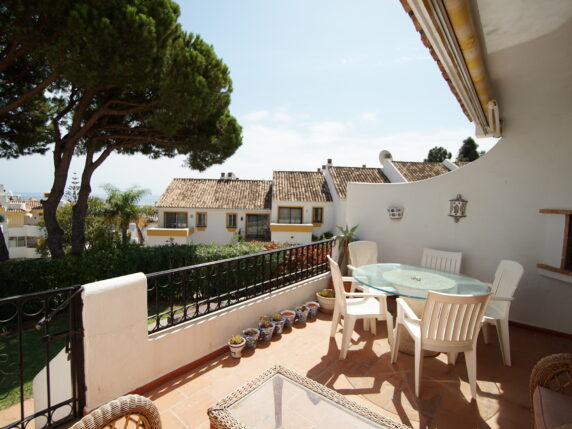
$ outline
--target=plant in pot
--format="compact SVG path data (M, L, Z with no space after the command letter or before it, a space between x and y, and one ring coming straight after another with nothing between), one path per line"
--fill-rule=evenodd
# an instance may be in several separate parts
M305 323L307 319L309 311L309 308L305 305L301 305L303 306L300 306L295 309L298 322L303 323Z
M318 302L312 301L308 301L310 302L306 302L305 305L309 309L308 318L313 319L317 317L317 313L320 306Z
M246 340L240 335L234 335L229 338L228 344L231 354L232 358L240 358L241 356L242 351L246 344Z
M315 293L318 301L320 305L320 311L326 313L332 313L334 309L335 305L335 290L331 289L323 289Z
M246 348L251 349L257 348L256 347L260 332L258 329L254 328L248 328L244 330L243 331L243 337L245 338L246 342Z
M270 341L271 338L274 332L274 324L270 319L268 316L262 316L259 321L260 340L263 341Z
M283 316L285 321L284 328L291 328L293 324L294 320L296 316L296 312L292 310L283 310L280 314Z
M275 327L274 334L281 335L285 324L285 319L282 315L281 313L275 313L272 318L272 322L273 322Z
M357 224L351 228L346 225L345 227L337 226L340 232L336 236L336 241L338 248L338 264L340 268L342 275L346 276L348 271L347 267L349 260L349 254L348 245L354 240L356 235L355 232L359 226Z

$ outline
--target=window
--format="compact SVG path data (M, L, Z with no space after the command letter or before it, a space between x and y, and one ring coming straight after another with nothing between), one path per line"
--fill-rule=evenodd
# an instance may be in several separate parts
M196 217L196 226L199 227L206 227L207 225L207 213L205 212L197 212Z
M30 248L37 248L38 244L38 239L37 237L33 237L29 236L31 237L27 237L26 242L27 240L27 247Z
M228 213L227 216L227 223L226 227L229 228L236 228L237 226L237 214L233 213Z
M298 207L280 207L278 214L278 222L288 224L302 224L302 208Z
M540 213L555 215L563 215L563 218L559 217L551 216L545 220L545 236L550 238L550 242L553 246L548 248L542 255L543 263L538 263L537 267L541 269L541 274L550 277L554 277L560 280L572 283L572 210L562 209L540 209ZM550 273L556 273L556 275Z
M187 212L164 212L164 220L165 228L188 228L187 216Z
M9 247L15 248L18 247L26 247L26 237L10 237L9 240Z
M323 208L321 207L314 207L312 213L312 222L315 223L323 223Z

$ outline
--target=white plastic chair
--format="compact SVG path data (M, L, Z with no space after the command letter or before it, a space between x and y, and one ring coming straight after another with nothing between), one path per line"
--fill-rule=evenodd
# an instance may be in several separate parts
M339 359L346 359L350 340L357 319L364 319L364 330L371 328L371 332L376 335L376 320L380 317L387 321L388 336L391 336L393 331L393 320L387 309L386 301L376 294L370 294L359 292L345 292L343 281L351 281L352 277L342 277L338 264L329 256L327 256L329 262L336 295L336 299L331 328L330 336L334 338L337 328L342 316L344 317L343 328L342 345Z
M422 350L427 350L448 353L449 363L454 363L456 356L459 352L464 352L472 396L476 398L476 350L478 334L482 323L484 312L492 294L470 296L445 294L429 291L422 317L418 317L403 298L397 298L398 310L391 360L393 364L396 360L399 347L400 331L403 327L407 329L415 343L415 395L419 396L420 390L423 356Z
M460 272L462 257L462 252L451 252L432 249L428 248L423 248L422 259L421 265L424 267L441 270L453 273L458 273Z
M511 366L511 359L509 329L509 312L514 293L523 275L524 270L521 264L517 262L508 260L501 260L495 274L494 281L491 287L491 291L494 295L484 315L483 331L483 335L485 343L489 344L488 323L495 323L496 327L504 365Z

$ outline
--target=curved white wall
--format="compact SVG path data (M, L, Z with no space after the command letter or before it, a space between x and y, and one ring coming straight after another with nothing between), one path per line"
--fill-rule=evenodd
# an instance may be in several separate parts
M500 259L513 259L524 265L526 271L511 309L512 320L572 334L572 284L541 275L535 265L553 257L553 246L562 249L562 241L547 229L547 216L559 216L539 213L542 208L572 209L572 56L568 47L572 36L572 20L553 32L534 40L498 51L488 57L492 80L499 98L503 123L503 139L485 156L469 165L442 176L414 183L373 185L348 184L347 220L350 225L359 224L359 238L378 241L381 260L419 264L423 247L463 251L462 272L490 282ZM459 193L468 201L467 217L456 224L448 215L449 201ZM386 208L392 205L401 205L405 208L403 220L393 221L388 218Z

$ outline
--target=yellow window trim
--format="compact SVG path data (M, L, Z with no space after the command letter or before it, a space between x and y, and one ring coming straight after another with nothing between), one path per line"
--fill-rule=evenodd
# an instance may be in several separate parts
M270 227L271 232L313 232L313 225L307 224L271 224Z
M227 230L237 230L235 229L238 227L234 226L235 227L229 226L229 218L232 214L233 215L235 216L236 226L238 223L238 214L234 212L229 212L231 213L226 213L226 226Z
M148 236L167 237L184 237L192 235L194 232L193 228L178 229L164 228L152 228L147 231Z
M238 229L235 227L227 227L227 229L226 227L227 231L232 232L234 232Z
M312 209L312 221L315 227L316 226L321 226L323 222L324 216L324 207L322 206L313 206ZM318 222L314 222L314 210L317 209L321 209L322 215L322 220Z
M196 212L195 215L195 223L197 230L202 231L204 231L208 225L208 212ZM205 224L200 226L198 224L198 218L200 214L204 214L205 216Z

